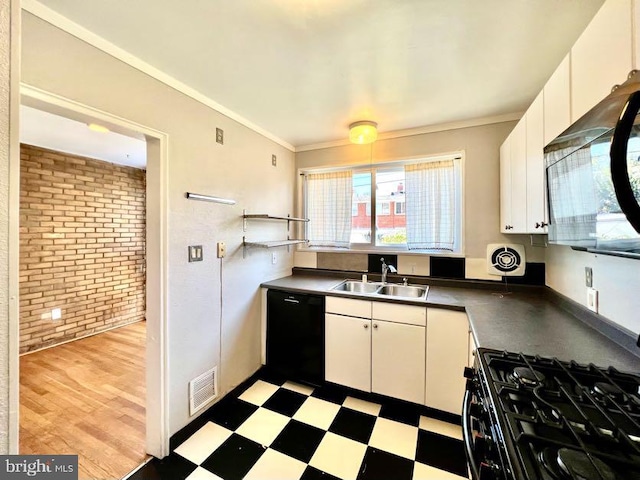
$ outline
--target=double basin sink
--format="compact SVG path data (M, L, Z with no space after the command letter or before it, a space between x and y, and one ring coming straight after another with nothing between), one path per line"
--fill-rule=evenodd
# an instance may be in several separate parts
M428 286L422 286L395 284L366 282L349 280L347 280L332 288L333 291L340 291L354 294L375 295L398 298L410 298L416 300L425 300L428 290Z

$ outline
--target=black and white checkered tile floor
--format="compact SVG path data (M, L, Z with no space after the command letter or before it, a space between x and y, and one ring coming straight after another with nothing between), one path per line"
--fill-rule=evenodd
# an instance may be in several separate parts
M197 420L197 431L180 443L170 455L161 461L154 460L132 476L129 480L212 480L217 479L302 480L323 479L364 480L383 479L406 480L416 479L453 480L468 477L460 426L424 416L425 409L415 405L387 400L375 402L365 395L350 396L346 390L331 386L314 388L259 373L240 389L224 398Z

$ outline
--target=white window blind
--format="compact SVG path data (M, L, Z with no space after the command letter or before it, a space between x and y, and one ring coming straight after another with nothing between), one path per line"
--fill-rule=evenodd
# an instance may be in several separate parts
M445 160L405 165L405 201L407 240L407 249L426 249L454 251L457 218L455 165L453 160Z
M309 219L307 233L310 246L349 247L352 221L352 171L337 171L333 172L310 174L306 175L307 203L307 209L306 214Z

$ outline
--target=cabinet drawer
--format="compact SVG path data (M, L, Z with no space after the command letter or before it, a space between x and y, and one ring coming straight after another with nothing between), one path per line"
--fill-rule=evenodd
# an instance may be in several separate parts
M350 316L371 319L371 303L370 301L328 296L327 295L325 303L325 309L327 313L331 313Z
M397 323L401 323L422 326L426 326L426 307L399 304L393 303L373 302L372 309L372 318L375 320L384 320Z

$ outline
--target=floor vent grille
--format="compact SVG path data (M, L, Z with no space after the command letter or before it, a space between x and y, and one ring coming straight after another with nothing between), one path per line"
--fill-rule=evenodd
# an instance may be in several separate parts
M215 367L210 370L200 375L189 382L190 417L192 416L207 405L209 402L217 397L217 367Z

